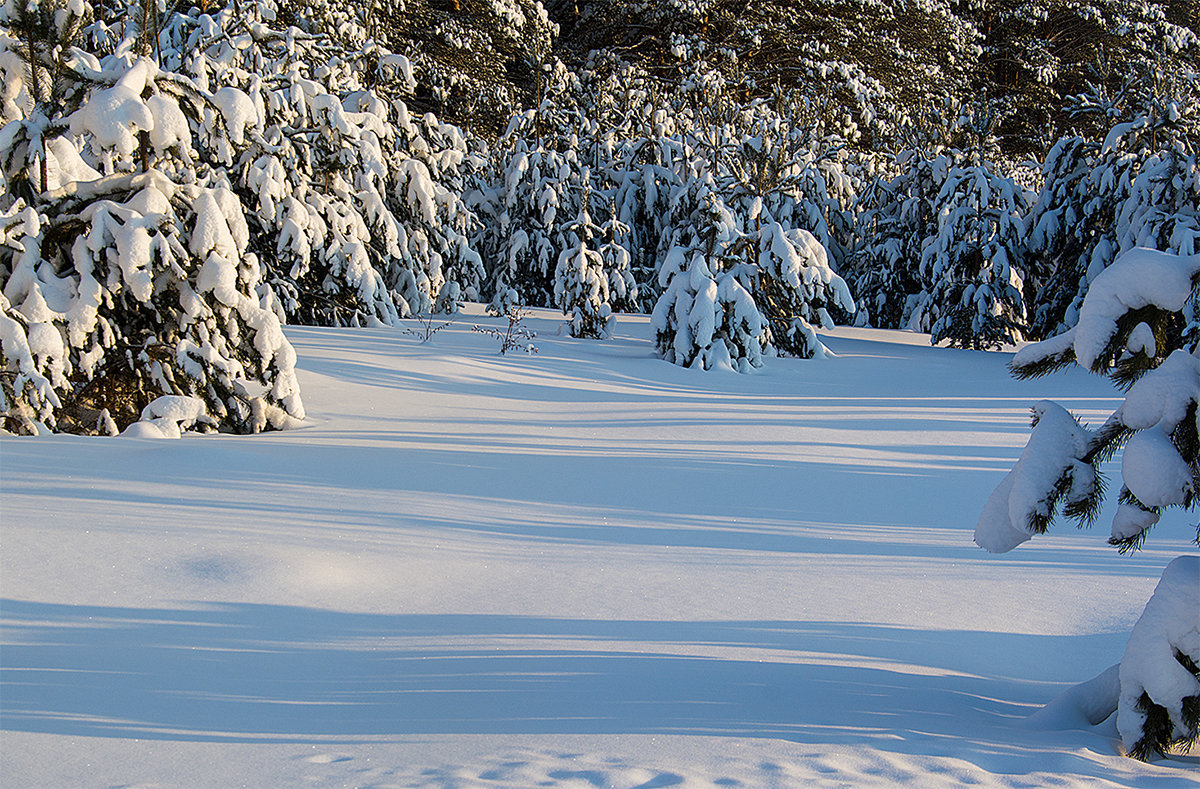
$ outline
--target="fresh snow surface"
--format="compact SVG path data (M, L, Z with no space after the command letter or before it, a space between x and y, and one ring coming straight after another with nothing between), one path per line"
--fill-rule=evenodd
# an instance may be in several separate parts
M992 556L972 544L971 530L987 497L1023 450L1031 404L1050 397L1094 426L1120 402L1106 381L1078 370L1027 383L1007 375L1008 354L929 348L927 335L842 328L821 337L840 358L816 361L771 359L755 374L692 371L652 358L648 317L619 316L613 341L555 336L556 314L535 312L538 355L498 356L498 340L469 330L472 322L501 325L474 309L425 344L394 329L288 329L310 415L303 428L251 437L185 435L180 441L60 436L0 439L0 618L0 781L6 786L719 787L1200 786L1194 756L1145 765L1119 756L1114 719L1092 727L1081 712L1066 730L1026 716L1116 662L1164 567L1179 553L1195 553L1185 512L1168 511L1141 553L1123 558L1105 543L1107 528L1080 533L1065 523L1007 555Z

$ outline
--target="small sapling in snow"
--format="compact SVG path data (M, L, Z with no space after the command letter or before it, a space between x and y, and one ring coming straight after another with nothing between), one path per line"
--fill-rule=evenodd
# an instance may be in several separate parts
M454 318L444 321L435 323L434 319L434 315L431 310L430 312L415 317L418 322L418 326L404 329L402 333L408 335L413 336L418 338L422 344L428 343L439 331L449 326L454 322Z
M499 339L501 343L500 354L504 355L511 350L519 350L529 354L536 354L538 349L530 341L537 336L533 331L524 325L522 320L529 315L525 310L519 307L512 306L506 310L505 315L508 320L507 327L502 330L498 328L473 325L472 330Z

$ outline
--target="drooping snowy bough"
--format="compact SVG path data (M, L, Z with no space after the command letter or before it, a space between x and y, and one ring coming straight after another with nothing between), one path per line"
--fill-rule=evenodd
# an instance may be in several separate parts
M986 502L975 532L975 542L991 552L1004 552L1047 530L1057 510L1087 526L1096 518L1105 492L1098 465L1124 446L1121 474L1123 484L1109 542L1123 552L1138 549L1165 507L1194 508L1200 484L1200 352L1197 348L1195 291L1200 282L1200 255L1183 256L1135 247L1098 275L1082 304L1078 324L1064 334L1024 348L1015 356L1011 367L1019 377L1040 376L1075 362L1129 387L1124 401L1099 429L1089 430L1057 404L1043 400L1034 407L1033 431L1021 458ZM1170 564L1133 632L1119 670L1118 727L1128 753L1142 759L1197 741L1200 700L1200 556L1182 556ZM1112 692L1112 683L1092 683L1093 693ZM1081 702L1091 708L1104 708L1104 702L1088 698Z

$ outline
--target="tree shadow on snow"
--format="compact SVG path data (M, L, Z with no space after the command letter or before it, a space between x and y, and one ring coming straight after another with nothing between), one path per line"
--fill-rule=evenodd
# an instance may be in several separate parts
M606 621L482 615L375 615L256 604L227 604L175 610L73 606L6 600L0 606L6 636L0 662L3 704L0 726L6 730L85 736L232 742L299 742L440 734L641 734L760 737L872 747L893 752L975 758L1002 772L1043 736L1021 729L1021 719L1058 689L1016 677L1010 658L1014 654L1050 654L1093 637L923 630L829 622L690 622Z

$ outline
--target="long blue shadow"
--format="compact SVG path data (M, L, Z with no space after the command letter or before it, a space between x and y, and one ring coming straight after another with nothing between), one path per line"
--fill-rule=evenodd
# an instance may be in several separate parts
M621 733L727 735L868 744L906 752L951 753L960 745L941 745L969 733L1010 726L1054 691L1019 675L1042 656L1088 648L1103 652L1115 646L1113 635L1068 638L965 631L929 631L833 622L701 622L607 621L483 615L376 615L254 604L227 604L175 610L71 606L4 599L0 606L6 640L0 652L3 729L68 735L243 742L283 741L427 734L600 734ZM730 658L719 655L749 648L772 651Z

